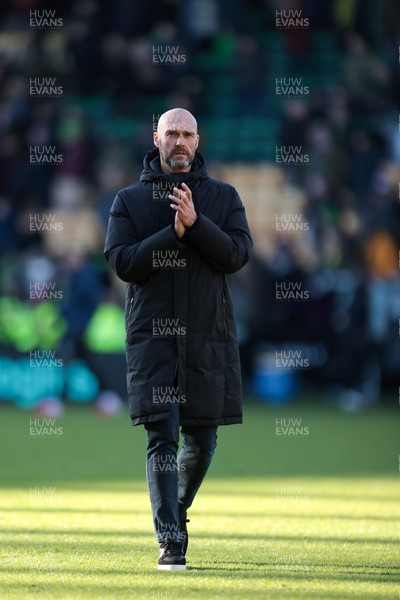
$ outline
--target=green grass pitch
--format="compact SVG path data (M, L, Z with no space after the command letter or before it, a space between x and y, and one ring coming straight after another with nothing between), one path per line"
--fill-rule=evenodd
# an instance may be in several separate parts
M399 467L398 420L396 408L381 407L359 415L346 415L320 402L273 408L247 403L244 425L219 428L218 445L212 466L190 512L188 564L187 572L157 572L157 552L145 479L145 433L143 428L131 428L126 414L105 421L87 407L70 407L56 422L60 436L30 436L30 420L38 416L3 405L1 409L1 479L0 598L8 600L173 598L180 599L296 599L399 599ZM276 435L276 419L302 419L298 436Z

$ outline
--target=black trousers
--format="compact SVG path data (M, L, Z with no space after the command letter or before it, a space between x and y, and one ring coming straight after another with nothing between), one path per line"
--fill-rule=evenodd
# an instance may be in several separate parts
M182 426L182 448L177 457L179 438L179 405L173 405L169 419L152 423L146 424L147 442L146 473L152 510L155 533L159 542L166 540L180 541L180 521L186 518L187 511L194 499L211 463L217 441L217 427L204 427Z

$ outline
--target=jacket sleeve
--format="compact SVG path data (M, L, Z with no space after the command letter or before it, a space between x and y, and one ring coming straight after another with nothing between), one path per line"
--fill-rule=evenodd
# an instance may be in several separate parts
M104 252L105 257L108 263L120 279L126 282L138 283L147 279L158 269L153 266L154 251L161 250L180 250L186 246L179 241L172 224L140 241L133 222L121 194L118 193L111 207Z
M237 192L234 189L234 195L230 206L230 210L222 229L210 219L199 212L197 220L191 228L187 229L184 239L193 244L201 255L217 270L228 274L236 272L244 266L249 260L249 251L252 245L252 241L243 205Z

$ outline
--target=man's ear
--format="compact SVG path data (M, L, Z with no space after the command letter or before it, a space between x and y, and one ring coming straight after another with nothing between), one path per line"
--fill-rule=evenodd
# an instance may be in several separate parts
M156 132L153 133L153 137L154 145L157 147L159 147L159 144L158 133Z
M200 137L201 136L197 135L197 139L195 148L197 149L198 145L199 145Z

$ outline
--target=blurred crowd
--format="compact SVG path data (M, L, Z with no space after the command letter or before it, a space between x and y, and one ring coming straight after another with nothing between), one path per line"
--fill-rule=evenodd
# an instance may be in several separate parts
M400 365L399 317L400 313L399 251L400 247L400 103L399 54L400 6L397 0L238 0L133 1L69 0L51 4L37 0L7 0L1 7L0 56L1 97L0 102L0 297L34 312L39 303L56 305L57 337L31 337L31 343L18 345L17 332L6 318L0 318L0 344L4 352L25 352L40 343L70 360L86 350L112 352L124 350L122 337L99 339L89 329L99 310L110 307L108 332L119 319L110 308L123 305L124 287L110 275L101 254L109 209L117 190L138 179L144 154L152 145L152 134L159 114L174 106L184 106L198 117L204 154L210 169L223 163L263 165L275 162L276 146L299 147L308 158L307 166L280 165L285 181L306 196L303 219L309 226L302 239L311 252L304 261L279 234L268 256L258 251L257 238L253 259L231 282L237 309L245 381L250 387L258 353L265 345L306 342L323 344L326 355L306 377L341 389L350 404L376 402L384 383L393 380ZM308 302L276 302L276 281L302 281L311 294ZM310 21L308 26L277 28L276 11L293 11ZM57 164L31 163L32 148L43 147L63 159ZM276 81L282 79L302 89L285 97L277 93ZM153 59L164 52L181 57L177 64L161 64ZM54 26L39 26L42 15L60 19ZM50 215L55 229L43 227L43 215ZM247 206L253 199L242 197Z

